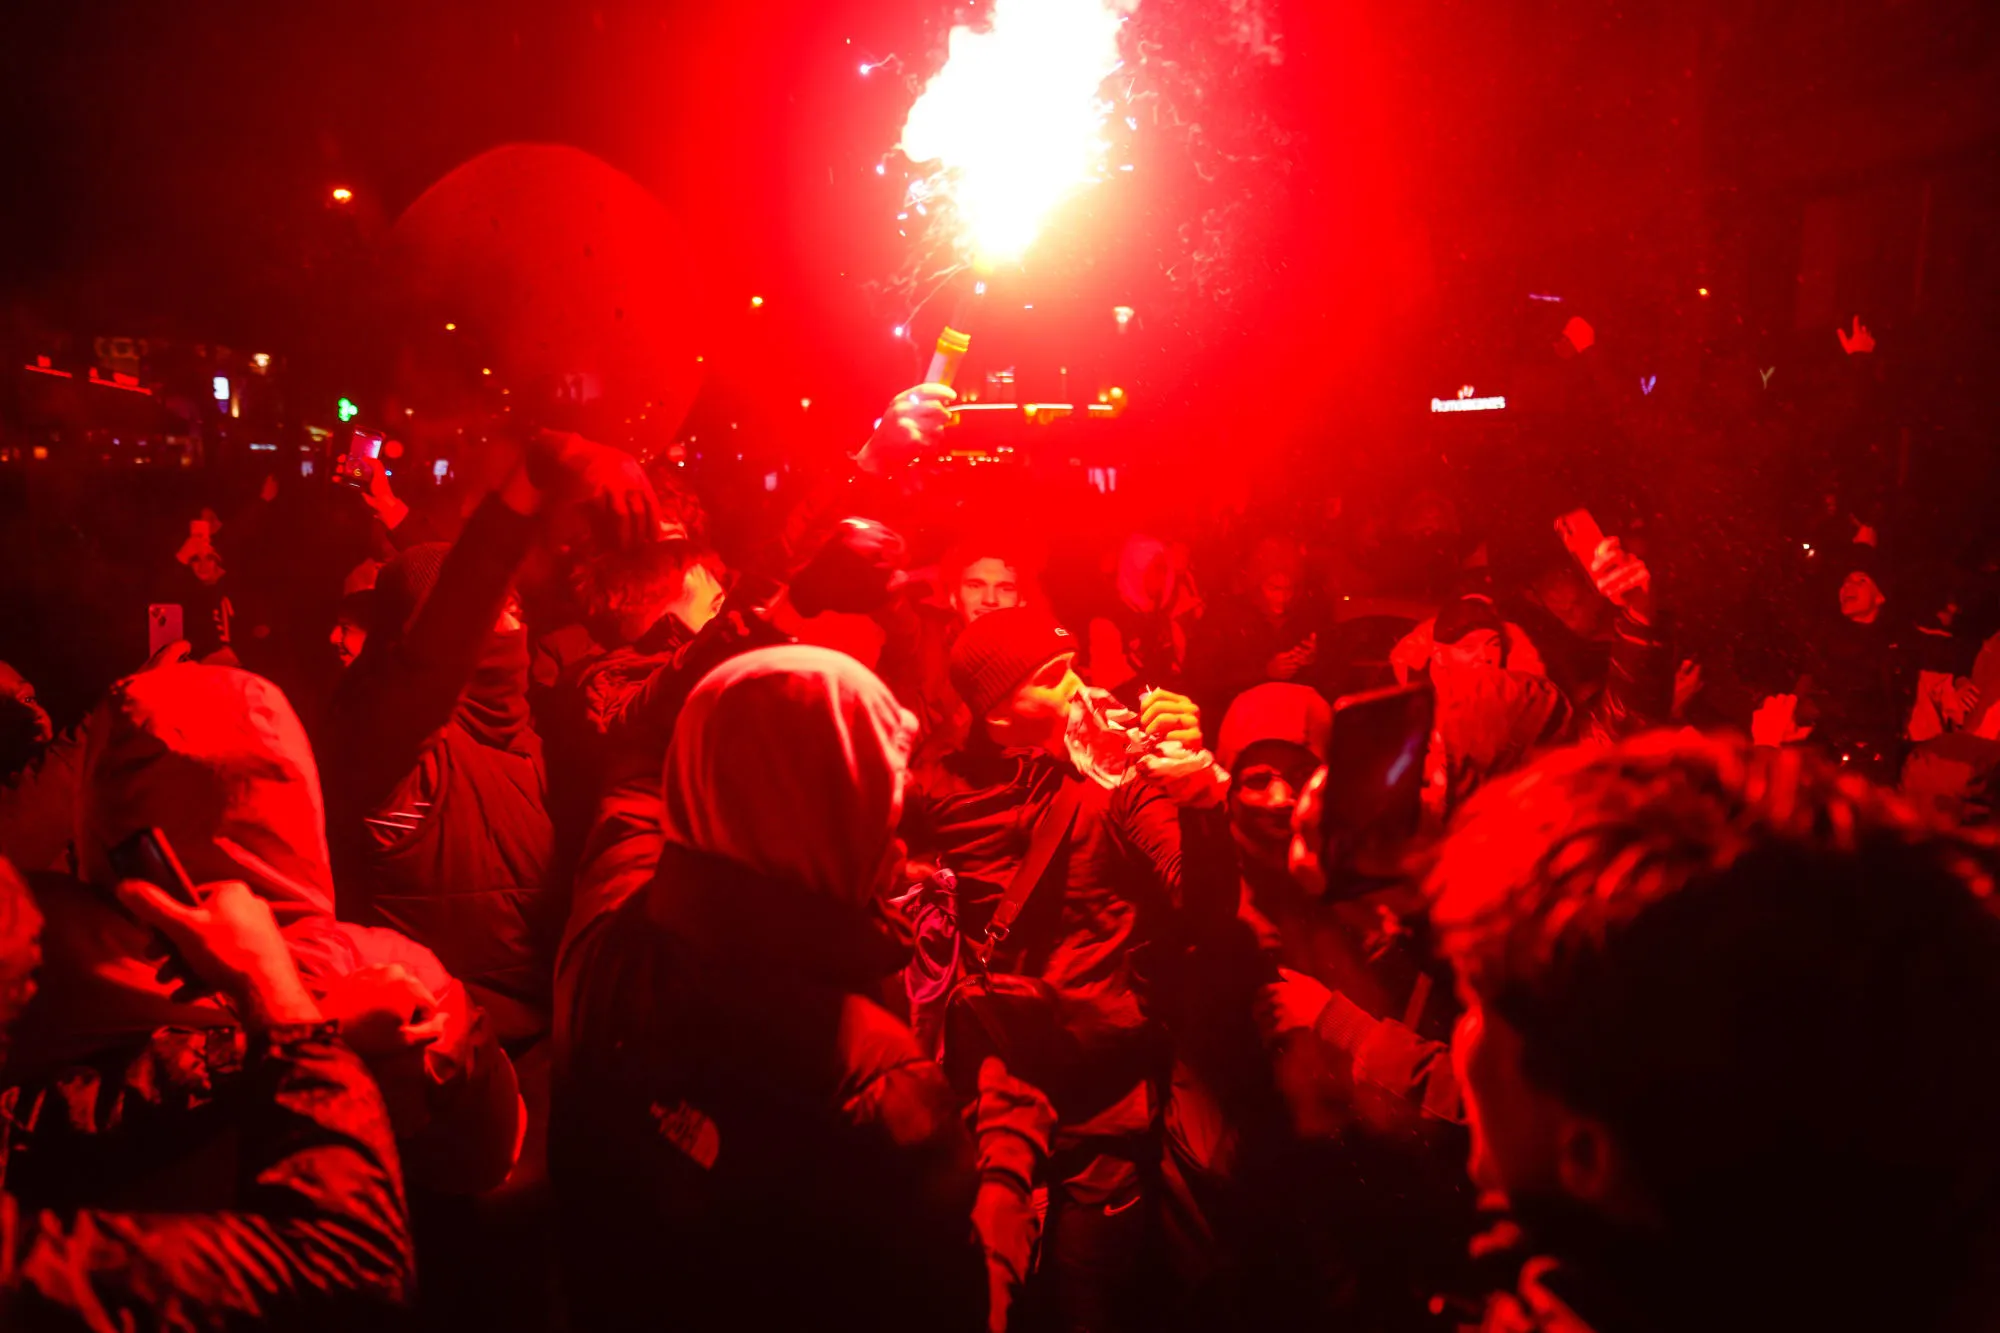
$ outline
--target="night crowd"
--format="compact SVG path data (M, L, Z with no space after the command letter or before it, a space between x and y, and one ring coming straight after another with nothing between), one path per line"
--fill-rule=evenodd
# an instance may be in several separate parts
M751 555L724 562L715 512L676 473L569 432L515 427L462 458L456 485L420 488L361 458L358 488L273 480L238 514L196 513L159 586L151 657L57 725L22 672L0 665L0 1053L0 1328L1378 1329L1990 1328L2000 1324L2000 920L1987 824L2000 752L2000 608L1989 573L1917 571L1896 526L1828 499L1778 686L1750 660L1687 652L1645 534L1608 516L1532 514L1533 557L1497 562L1444 494L1314 509L1301 521L1104 532L1087 560L1019 520L963 518L914 483L946 426L949 389L900 393L847 469L791 502ZM301 543L278 504L348 505L344 539ZM1364 718L1417 719L1385 752Z

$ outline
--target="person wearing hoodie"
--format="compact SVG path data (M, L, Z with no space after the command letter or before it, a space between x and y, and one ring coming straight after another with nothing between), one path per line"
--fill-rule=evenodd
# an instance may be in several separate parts
M343 676L328 709L324 762L331 839L342 919L398 930L433 950L492 1017L504 1042L517 1054L548 1031L554 948L563 923L563 885L551 880L554 832L546 805L544 764L527 703L529 648L509 588L547 513L577 500L599 507L613 543L633 550L659 539L653 494L636 459L575 435L543 430L519 440L491 439L484 459L490 489L453 545L421 544L400 553L377 578L375 625L360 657Z
M369 1061L387 1091L412 1181L439 1192L472 1193L498 1185L513 1165L521 1124L514 1074L483 1015L430 951L393 932L336 921L318 775L302 726L276 685L238 669L184 663L146 671L118 683L87 722L73 829L79 873L44 871L27 876L43 926L38 996L16 1023L6 1073L15 1099L16 1146L33 1145L13 1183L48 1205L87 1206L97 1185L126 1192L155 1181L169 1205L215 1119L209 1091L224 1084L247 1039L227 1007L165 974L153 931L115 903L112 850L137 830L157 829L194 881L246 882L266 906L309 992ZM98 1112L120 1106L151 1108L151 1117Z
M0 781L0 854L7 855L22 870L61 869L71 865L71 842L82 773L87 716L56 734L34 699L32 686L16 676L36 715L28 717L35 735L43 735L23 764ZM165 643L137 669L144 672L187 661L192 651L186 640ZM5 665L0 663L0 693L6 689Z
M51 1208L24 1201L0 1156L0 1327L18 1331L256 1327L276 1329L341 1328L380 1318L405 1302L414 1286L414 1261L397 1157L382 1100L361 1061L336 1034L297 971L270 904L239 880L202 885L198 905L184 905L152 885L128 881L117 887L117 900L132 918L167 941L190 980L225 998L250 1035L238 1062L236 1171L222 1177L213 1204L181 1208L152 1206ZM24 882L0 858L0 1062L5 1058L9 1029L35 992L40 914Z
M742 652L709 672L686 699L666 758L662 847L653 879L580 941L576 987L559 1030L550 1142L570 1314L580 1328L655 1327L663 1299L688 1327L841 1327L928 1330L1004 1327L1011 1294L1027 1270L1030 1189L1054 1116L1044 1100L989 1061L968 1137L955 1093L903 1023L877 1000L908 954L884 901L902 863L896 832L915 721L868 669L829 649L789 644Z

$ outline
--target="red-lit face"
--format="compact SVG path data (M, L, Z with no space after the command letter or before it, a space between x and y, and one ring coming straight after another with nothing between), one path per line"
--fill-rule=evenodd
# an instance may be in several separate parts
M1490 629L1476 629L1466 634L1455 643L1433 645L1433 672L1476 669L1497 669L1504 666L1505 646L1498 632Z
M993 611L1017 607L1022 604L1017 569L998 557L984 557L967 564L952 595L952 601L964 624L969 624Z
M343 668L351 666L363 650L367 636L366 629L350 620L341 620L336 622L330 635L329 640Z
M1535 585L1534 590L1543 606L1573 633L1588 638L1595 632L1603 602L1580 581L1565 574L1546 579Z
M1064 654L1048 662L985 719L992 736L1004 746L1024 748L1038 746L1053 748L1060 744L1068 719L1071 703L1083 685L1072 667L1073 654Z
M47 743L53 736L51 719L40 704L33 684L6 663L0 661L0 699L11 700L25 717L25 730L36 744Z
M1839 604L1842 614L1856 623L1873 623L1887 599L1871 575L1857 569L1847 575L1839 590Z
M1300 792L1317 767L1316 757L1302 747L1290 746L1275 754L1261 752L1239 762L1229 800L1230 820L1240 848L1266 864L1283 867L1291 837L1293 818Z
M1296 582L1290 573L1272 573L1264 578L1259 587L1259 597L1263 611L1273 620L1283 619L1295 597Z
M1657 1220L1648 1194L1633 1173L1615 1136L1603 1122L1580 1113L1535 1084L1524 1071L1522 1035L1467 988L1460 987L1466 1007L1457 1025L1452 1046L1453 1068L1463 1095L1471 1141L1468 1171L1481 1194L1498 1195L1517 1209L1553 1202L1615 1221Z
M1556 1189L1558 1178L1554 1128L1560 1117L1560 1106L1531 1086L1521 1068L1521 1037L1504 1020L1486 1010L1475 996L1471 996L1458 1022L1452 1046L1453 1063L1463 1096L1471 1139L1468 1170L1476 1189L1518 1197L1545 1195Z

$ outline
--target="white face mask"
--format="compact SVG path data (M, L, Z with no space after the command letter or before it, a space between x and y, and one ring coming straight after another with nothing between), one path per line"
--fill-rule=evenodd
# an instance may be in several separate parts
M1124 707L1107 691L1088 688L1078 691L1072 702L1063 740L1071 760L1080 773L1108 789L1116 788L1143 756L1157 750L1157 742L1138 728L1138 714Z

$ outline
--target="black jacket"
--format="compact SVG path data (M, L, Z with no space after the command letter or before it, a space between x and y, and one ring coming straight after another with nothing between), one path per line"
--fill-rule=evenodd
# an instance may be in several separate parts
M663 1317L686 1329L802 1327L945 1330L984 1327L987 1277L969 1217L977 1184L973 1149L944 1076L920 1051L906 1026L870 998L901 963L906 949L850 910L715 859L669 847L654 880L580 941L575 994L566 1005L551 1112L550 1167L557 1194L567 1301L579 1328L658 1327Z
M494 633L511 579L533 537L535 524L489 498L467 523L422 607L402 634L373 637L332 700L322 763L340 918L395 929L431 948L490 1014L503 1040L515 1047L547 1031L554 949L565 905L549 871L555 848L540 743L526 715L527 653L523 636Z
M0 1326L10 1330L101 1329L353 1328L405 1299L414 1280L413 1257L397 1159L381 1100L358 1058L321 1030L288 1029L253 1042L245 1071L236 1176L219 1181L227 1198L213 1211L176 1213L38 1209L0 1191Z

